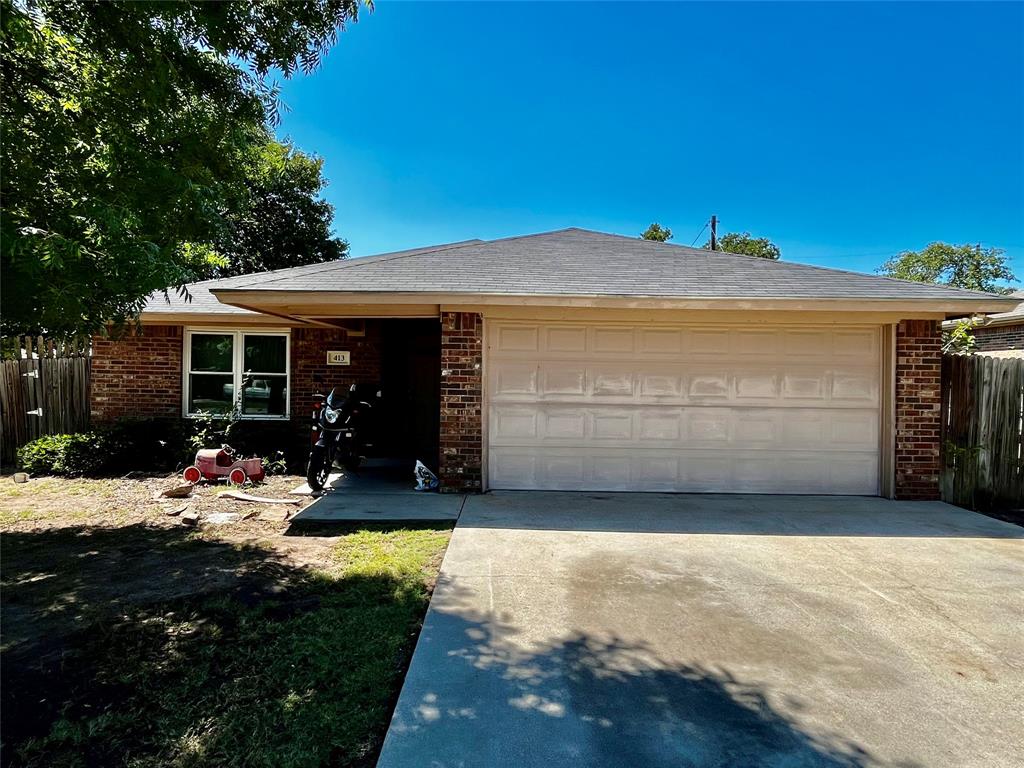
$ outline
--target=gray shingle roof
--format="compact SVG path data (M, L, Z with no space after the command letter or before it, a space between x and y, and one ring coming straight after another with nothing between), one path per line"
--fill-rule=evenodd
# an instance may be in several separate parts
M149 315L180 313L244 315L256 315L261 314L222 303L209 291L214 288L232 288L250 284L254 281L268 280L283 276L293 279L309 278L316 282L315 275L348 262L338 261L303 266L192 283L186 286L188 294L183 296L170 289L166 297L162 292L155 292L149 296L143 312ZM455 243L407 250L375 256L359 258L359 263L369 263L392 258L399 258L436 249L483 242L478 239Z
M472 241L248 276L209 287L216 289L258 291L394 292L544 296L598 296L671 298L892 299L922 299L945 300L992 298L989 294L794 263L704 250L579 229L571 228L559 231L491 241ZM221 295L230 301L230 292Z
M1002 323L1013 322L1019 319L1024 324L1024 291L1018 291L1010 294L1010 298L1015 298L1021 301L1013 310L1005 312L988 315L987 322L998 321Z

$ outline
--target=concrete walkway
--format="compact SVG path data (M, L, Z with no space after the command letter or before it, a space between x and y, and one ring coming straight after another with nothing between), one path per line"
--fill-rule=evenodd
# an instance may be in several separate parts
M435 491L414 491L413 462L399 462L391 460L370 459L356 472L337 472L330 483L326 493L293 517L292 523L353 521L372 522L395 521L441 521L458 519L466 497L460 494L440 494Z
M503 492L468 498L446 555L439 581L380 757L379 768L533 768L647 766L1008 766L1024 764L1024 722L1019 713L1024 680L1024 529L939 503L898 503L866 498L520 493Z

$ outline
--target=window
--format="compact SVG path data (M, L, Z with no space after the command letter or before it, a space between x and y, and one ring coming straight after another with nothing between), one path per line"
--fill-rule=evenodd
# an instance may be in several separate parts
M192 415L203 411L218 414L229 414L236 406L243 418L286 418L288 414L288 382L289 336L287 332L262 332L203 330L188 330L185 341L185 414Z

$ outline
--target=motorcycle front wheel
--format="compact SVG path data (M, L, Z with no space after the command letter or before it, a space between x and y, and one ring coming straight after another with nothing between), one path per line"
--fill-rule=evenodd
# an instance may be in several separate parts
M331 465L331 461L329 460L327 447L322 446L314 446L311 451L307 468L307 482L311 490L316 494L321 493L328 478Z

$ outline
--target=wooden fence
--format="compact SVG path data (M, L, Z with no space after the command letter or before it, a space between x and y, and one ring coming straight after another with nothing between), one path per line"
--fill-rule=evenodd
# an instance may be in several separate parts
M943 456L942 493L945 501L972 509L1024 508L1024 360L1020 358L998 358L982 355L948 355L943 357L942 378L942 434Z
M14 462L17 448L43 435L82 431L89 428L90 356L87 342L57 343L38 337L21 337L17 339L4 339L0 344L4 359L0 360L0 461L8 465Z

